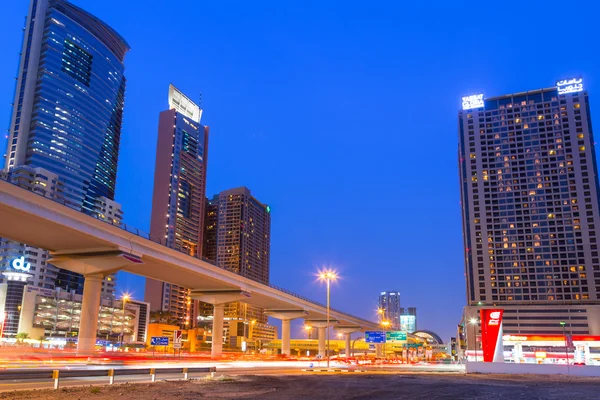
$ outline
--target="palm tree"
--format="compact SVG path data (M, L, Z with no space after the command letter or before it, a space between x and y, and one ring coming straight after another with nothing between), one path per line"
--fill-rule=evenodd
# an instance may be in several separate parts
M29 337L28 333L22 332L21 333L17 333L16 338L18 343L23 343L24 338L25 339L28 339Z
M43 346L43 342L46 341L46 336L42 335L43 336L39 336L38 339L40 342L40 346L38 347L42 348Z
M159 310L155 310L150 313L150 322L152 323L175 324L179 323L178 322L171 312Z

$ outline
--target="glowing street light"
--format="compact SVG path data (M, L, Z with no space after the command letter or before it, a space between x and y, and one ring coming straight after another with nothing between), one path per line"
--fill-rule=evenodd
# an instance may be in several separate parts
M382 319L381 324L384 330L386 330L390 327L391 323L389 320L383 320ZM387 357L387 354L386 343L383 344L384 356Z
M132 296L128 293L123 293L122 296L122 314L123 320L121 330L121 347L122 347L124 343L124 339L125 319L125 308L126 302L130 300Z
M475 362L479 361L478 360L477 357L477 342L476 331L476 327L478 323L478 319L473 317L471 318L470 318L469 322L473 327L473 334L475 346Z
M308 325L304 325L304 329L306 332L308 340L309 339L310 339L311 332L312 330L312 326Z
M329 334L330 312L330 285L331 281L335 281L337 279L337 275L335 271L331 270L325 270L320 272L319 273L319 280L326 282L327 286L327 325L326 329L327 339L327 366L329 369L330 361L330 341Z
M384 319L385 309L381 308L378 308L377 311L377 313L379 321L383 321Z

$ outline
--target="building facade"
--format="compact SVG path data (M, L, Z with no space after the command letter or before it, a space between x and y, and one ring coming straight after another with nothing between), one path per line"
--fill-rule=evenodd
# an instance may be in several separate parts
M269 285L270 267L270 207L258 201L247 188L241 187L224 191L214 196L207 204L207 224L205 232L205 247L204 254L205 258L210 259L219 267L245 277ZM225 305L225 325L230 321L242 321L247 324L253 322L265 325L269 321L263 309L243 303L237 302ZM200 307L208 313L212 313L212 307Z
M382 291L379 296L378 301L378 306L380 317L382 321L387 321L391 324L389 326L391 330L396 330L400 329L400 317L401 313L400 300L400 293L397 291Z
M78 333L81 310L82 296L72 292L67 292L59 288L55 290L41 288L25 284L21 286L20 295L18 299L18 307L13 310L21 315L16 319L9 316L5 324L3 333L5 338L13 338L18 333L26 333L33 339L44 337L49 341L55 339L75 341ZM125 302L125 308L121 300L107 299L102 299L98 317L99 321L97 336L99 340L108 340L114 343L125 342L145 342L149 319L147 303L132 300ZM0 287L0 298L10 298L14 291L9 287L10 283L2 283ZM0 302L0 313L10 314L10 301Z
M401 308L400 315L400 330L405 331L412 334L417 330L417 312L416 307L409 307L407 308Z
M205 210L205 196L209 128L200 124L202 113L201 108L171 84L168 97L169 109L160 113L151 222L151 236L159 238L165 245L201 259L203 239ZM198 303L189 298L189 289L164 282L146 279L146 300L151 303L152 310L168 311L179 320L182 327L189 328L195 325Z
M11 240L0 238L0 271L12 271L12 264L14 260L23 257L30 267L27 272L29 274L28 285L52 290L56 287L69 288L82 295L83 279L81 275L57 268L48 262L50 255L48 251ZM14 168L8 172L4 172L4 179L27 190L61 203L74 207L73 203L67 201L64 195L64 183L58 175L42 168L22 165ZM104 203L99 201L98 211L93 216L113 224L120 224L122 213L120 203L106 199ZM113 296L116 283L116 274L112 274L103 281L101 296L108 299ZM6 276L0 275L0 283L6 283ZM106 210L101 209L103 203Z
M129 46L121 36L99 19L65 0L31 0L25 29L5 158L5 167L8 172L23 165L44 169L58 176L63 183L62 195L67 204L86 213L94 214L97 198L114 199L125 90L124 58ZM67 290L82 290L83 278L67 271L59 271L59 282Z
M265 284L269 284L270 268L270 207L261 203L251 194L250 190L244 187L224 191L214 196L207 208L211 214L208 218L216 228L208 229L205 242L214 244L207 247L207 252L214 248L216 242L216 253L205 253L206 258L213 258L217 265L222 268L248 278ZM217 219L215 223L215 212Z
M493 306L505 309L504 333L538 332L562 334L563 330L559 322L564 321L579 333L591 333L594 323L588 320L589 312L580 312L591 307L597 311L600 289L600 257L598 253L598 230L600 223L597 168L588 94L581 79L561 80L553 87L489 98L478 95L463 97L463 109L458 113L459 136L459 164L468 306L465 310L465 319L477 319L477 308Z
M41 288L52 289L55 287L59 269L47 263L49 256L49 252L45 250L29 246L25 244L1 238L0 241L0 271L8 271L12 270L11 264L16 258L24 257L24 262L31 264L28 272L30 275L29 284ZM19 166L5 173L5 179L14 184L43 196L59 202L64 202L64 184L58 175L39 167ZM0 274L0 283L6 283L6 277Z

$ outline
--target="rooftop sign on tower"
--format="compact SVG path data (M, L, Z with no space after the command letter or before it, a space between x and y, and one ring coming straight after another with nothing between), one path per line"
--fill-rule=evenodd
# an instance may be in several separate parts
M201 118L202 112L201 108L186 96L178 89L174 85L170 84L169 89L169 105L170 109L174 109L178 112L187 117L198 123L199 123Z

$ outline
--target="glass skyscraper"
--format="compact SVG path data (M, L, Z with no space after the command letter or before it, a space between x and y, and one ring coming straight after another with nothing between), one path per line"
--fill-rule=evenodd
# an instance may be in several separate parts
M90 214L97 213L97 199L114 200L118 156L125 94L124 57L130 47L119 34L99 19L65 0L31 0L25 29L5 158L5 168L10 171L22 165L43 169L57 175L63 184L62 197L69 206ZM60 270L56 284L66 289L81 292L83 281L81 276Z
M380 316L381 319L390 322L389 328L395 330L400 329L400 317L401 313L400 302L400 293L397 291L382 291L378 299L378 304Z
M74 207L86 212L93 212L95 198L102 196L112 200L114 197L125 90L124 57L129 47L123 38L111 28L97 18L64 0L32 0L26 26L9 135L5 166L9 170L21 164L44 168L59 175L64 184L64 197Z

